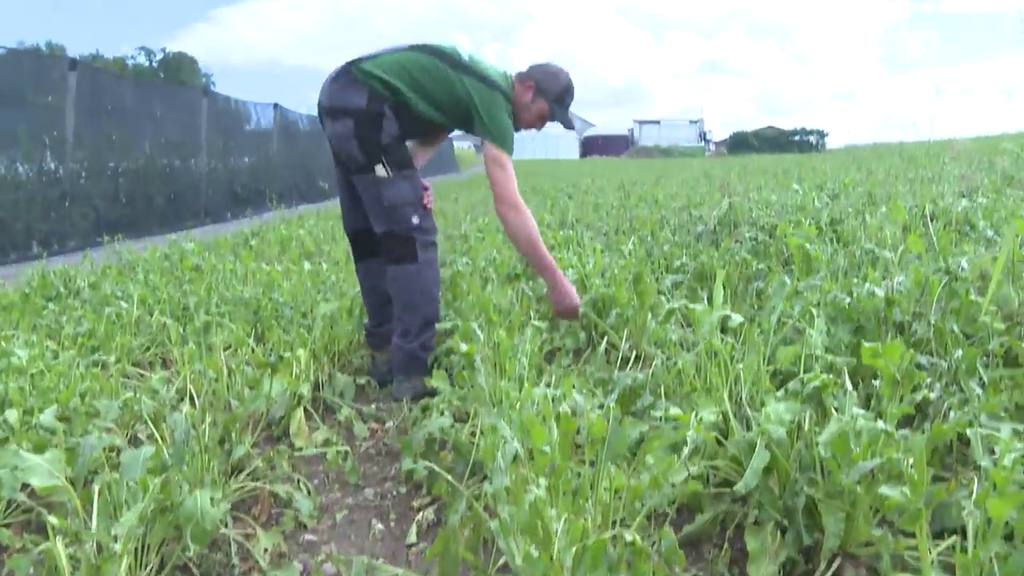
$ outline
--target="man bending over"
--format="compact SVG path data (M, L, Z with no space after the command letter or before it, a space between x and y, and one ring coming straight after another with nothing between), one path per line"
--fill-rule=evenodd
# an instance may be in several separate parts
M427 385L440 311L440 276L431 190L418 172L456 128L481 139L484 165L493 194L494 208L510 241L544 281L554 315L565 320L579 318L580 298L544 245L531 212L520 196L511 158L515 132L525 129L541 130L550 120L574 130L569 110L575 90L568 72L550 63L536 64L513 76L451 46L420 44L393 48L354 59L337 68L325 81L319 96L318 115L332 151L336 167L343 225L351 248L366 314L365 337L372 354L370 373L379 386L390 386L395 400L417 400L434 394Z

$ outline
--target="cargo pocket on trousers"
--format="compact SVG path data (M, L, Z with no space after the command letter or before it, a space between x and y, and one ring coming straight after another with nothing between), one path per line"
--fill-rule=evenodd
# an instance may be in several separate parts
M394 176L379 178L379 188L382 202L388 214L388 227L393 231L416 235L432 232L433 227L433 220L430 214L423 206L423 200L424 192L422 182L417 176Z
M432 245L436 237L436 229L432 215L423 206L423 193L422 182L417 176L411 177L394 176L377 179L386 221L385 225L386 229L380 236L385 259L390 265L411 264L419 261L420 250L427 245Z

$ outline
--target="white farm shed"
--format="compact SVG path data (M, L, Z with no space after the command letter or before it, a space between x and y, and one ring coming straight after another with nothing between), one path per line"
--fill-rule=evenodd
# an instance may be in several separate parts
M515 135L513 158L517 160L526 159L580 159L579 138L576 132L564 129L559 125L549 125L539 131L528 130L520 132Z
M689 147L704 146L705 138L705 126L703 118L697 119L633 120L633 135L637 146L678 146Z
M575 131L566 130L556 123L550 123L541 131L525 130L515 134L513 158L517 160L532 159L580 159L580 138L595 125L576 114L570 113L576 127ZM464 145L464 143L479 144L479 138L460 132L456 132L451 135L457 146Z

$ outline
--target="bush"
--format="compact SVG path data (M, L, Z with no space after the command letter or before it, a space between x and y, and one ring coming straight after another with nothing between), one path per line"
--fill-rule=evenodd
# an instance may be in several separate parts
M679 158L704 157L706 153L704 146L636 146L628 151L624 157L637 158Z

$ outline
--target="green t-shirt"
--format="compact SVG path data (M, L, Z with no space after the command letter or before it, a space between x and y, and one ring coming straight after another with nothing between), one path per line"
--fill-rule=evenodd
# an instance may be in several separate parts
M513 123L511 99L513 80L511 75L472 55L463 55L454 45L418 44L394 48L357 59L351 65L356 76L372 88L377 89L399 105L396 114L403 129L412 139L460 130L490 142L512 156L515 132ZM404 104L409 110L401 110Z

